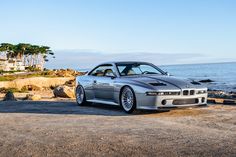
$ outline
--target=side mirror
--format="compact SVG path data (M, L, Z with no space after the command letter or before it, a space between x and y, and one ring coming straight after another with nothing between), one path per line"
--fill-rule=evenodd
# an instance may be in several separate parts
M115 76L111 76L111 79L115 79L117 77Z
M170 76L171 76L171 74L167 72L165 72L165 75Z

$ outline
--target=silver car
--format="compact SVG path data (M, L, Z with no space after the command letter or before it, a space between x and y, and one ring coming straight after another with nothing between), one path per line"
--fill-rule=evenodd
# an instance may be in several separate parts
M198 82L193 80L187 79L182 79L171 76L156 66L150 63L142 62L107 62L109 63L104 63L97 66L85 75L83 76L78 76L76 79L76 100L79 105L83 105L91 103L100 103L112 105L119 105L123 108L125 112L132 113L136 109L141 109L156 110L162 108L185 107L200 105L205 105L207 102L207 88L203 86Z

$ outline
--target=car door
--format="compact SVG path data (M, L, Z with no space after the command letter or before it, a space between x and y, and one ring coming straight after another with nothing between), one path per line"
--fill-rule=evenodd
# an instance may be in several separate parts
M114 75L112 68L113 70L113 66L109 64L104 64L106 65L102 65L97 68L94 73L91 74L95 77L93 77L93 88L95 96L95 99L103 100L108 101L113 101L114 99L114 80L116 78L110 75L106 75L106 71L109 70L110 70L110 74L113 73Z
M106 69L104 73L104 76L103 77L99 77L97 80L97 84L95 94L96 99L98 99L110 101L114 101L114 84L115 78L113 74L113 76L109 75L106 75L106 70L112 70L110 69Z
M95 77L94 79L95 76L91 76L89 75L83 79L84 86L83 84L83 86L86 93L86 98L87 100L91 100L95 99L94 83L93 79L94 81Z

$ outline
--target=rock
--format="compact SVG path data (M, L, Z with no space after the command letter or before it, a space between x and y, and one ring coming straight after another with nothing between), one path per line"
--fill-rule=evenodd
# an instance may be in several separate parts
M75 87L76 83L75 84L75 79L67 81L66 81L64 85L71 87Z
M223 104L224 100L225 99L220 98L216 98L215 101L216 104Z
M198 82L204 83L208 83L213 82L215 81L208 79L204 79L206 80L201 80Z
M215 104L216 103L215 99L209 98L208 97L207 103L211 103Z
M231 99L236 99L236 95L235 92L227 92L219 90L210 90L212 91L208 91L208 97L211 98L216 98Z
M54 73L53 76L65 77L69 77L82 75L86 74L83 72L79 72L72 69L59 69L61 70L57 70L51 71ZM50 75L52 75L51 73Z
M27 100L38 101L36 100L41 100L41 95L35 94L27 94L26 97Z
M232 97L232 99L236 99L236 94L231 95Z
M48 87L52 86L56 86L65 84L66 81L74 79L74 77L51 77L53 78L45 77L32 77L30 78L18 79L11 81L0 81L0 88L4 88L3 87L7 89L11 88L15 88L19 90L21 90L24 86L27 87L30 85L31 86L36 86L40 88Z
M208 94L217 95L225 95L225 92L221 90L210 90L209 89Z
M59 86L54 89L53 92L55 97L71 98L74 98L75 97L74 88L63 85L64 86Z
M75 73L77 73L73 70L69 69L63 70L65 69L61 69L57 71L56 75L60 77L68 77L75 76Z
M21 90L24 91L40 91L41 89L41 88L35 85L26 85L22 87Z
M223 103L227 105L236 105L236 101L232 100L224 100L224 102Z
M16 101L16 99L12 91L8 91L5 96L3 100L4 101Z

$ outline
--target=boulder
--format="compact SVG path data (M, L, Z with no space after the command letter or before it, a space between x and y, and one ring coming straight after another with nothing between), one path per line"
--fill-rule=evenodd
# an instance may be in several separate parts
M26 97L27 100L38 101L36 100L41 100L41 95L35 94L27 94Z
M72 98L76 97L75 96L74 89L73 87L69 87L64 85L62 86L57 86L53 91L55 97Z
M8 91L5 96L3 100L4 101L16 101L16 99L12 91Z
M78 76L86 74L83 72L79 72L72 69L62 69L58 70L55 70L53 71L55 76L63 77L67 77Z

